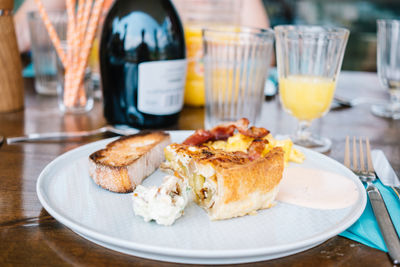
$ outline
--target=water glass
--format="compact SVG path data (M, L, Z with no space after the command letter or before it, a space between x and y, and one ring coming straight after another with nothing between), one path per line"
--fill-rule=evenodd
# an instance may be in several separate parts
M273 48L273 31L268 29L259 29L244 27L215 27L203 29L204 73L206 101L205 112L205 128L211 128L219 124L237 120L243 117L247 118L254 124L256 123L262 108L264 86L266 81L271 60Z
M395 119L400 119L400 20L377 20L378 31L377 34L377 70L380 81L383 86L388 89L390 96L390 102L386 104L376 105L372 105L372 113L378 116Z
M284 110L299 120L297 133L290 137L296 144L307 147L319 152L325 152L329 150L331 146L331 141L327 138L323 138L311 134L309 128L313 120L326 114L329 110L331 102L333 98L337 80L340 70L349 33L348 29L333 27L307 26L297 26L287 25L274 27L276 38L276 51L280 98Z
M28 20L30 36L32 57L35 74L35 88L37 93L48 95L57 95L57 54L48 34L45 26L38 12L30 12L28 15ZM67 17L65 12L51 11L53 12L48 12L49 18L53 25L61 41L66 39Z

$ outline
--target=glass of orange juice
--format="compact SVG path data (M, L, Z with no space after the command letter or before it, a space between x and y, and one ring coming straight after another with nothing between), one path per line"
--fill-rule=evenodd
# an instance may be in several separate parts
M329 150L331 146L331 141L327 138L323 138L312 134L309 128L313 120L323 116L329 111L334 94L337 79L340 71L346 45L349 34L348 30L344 28L315 26L300 26L287 25L274 27L276 42L276 51L279 85L280 99L284 110L299 120L298 128L292 139L294 143L314 150L320 152L325 152Z
M195 107L205 106L204 68L202 29L211 27L236 26L240 25L240 9L243 1L235 0L173 0L183 21L185 36L187 58L188 64L184 100L185 105Z

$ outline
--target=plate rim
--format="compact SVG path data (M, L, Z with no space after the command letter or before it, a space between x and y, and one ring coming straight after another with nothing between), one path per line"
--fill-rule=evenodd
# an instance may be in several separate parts
M137 242L119 239L89 228L70 218L61 212L51 206L50 202L44 191L43 184L46 178L46 174L56 165L65 158L98 143L109 142L119 137L112 137L105 139L99 140L75 148L60 155L47 164L45 168L41 171L36 183L36 189L39 200L48 213L70 229L83 235L117 247L123 247L130 250L141 252L178 257L182 255L186 257L205 258L224 258L228 257L233 258L246 257L250 257L280 253L295 250L307 246L311 246L314 244L319 244L337 235L345 230L358 220L365 208L367 202L366 191L360 180L351 171L338 161L323 154L302 147L294 146L298 149L325 159L338 166L348 173L348 174L356 184L360 197L358 206L354 207L354 211L348 216L329 230L304 240L299 241L289 244L284 244L271 247L266 247L247 249L206 250L202 249L200 250L172 248L142 244ZM166 131L171 134L175 133L188 134L194 131L188 130Z
M273 254L265 254L253 256L233 257L228 258L222 257L221 258L188 257L180 255L178 258L173 255L159 254L149 252L145 252L131 251L129 249L117 247L111 244L103 243L100 241L92 239L89 237L85 236L78 232L74 232L80 236L94 243L109 249L130 255L138 257L160 261L164 261L169 262L187 264L203 264L207 265L224 264L240 264L252 262L256 262L270 260L283 257L288 256L305 251L319 245L323 243L324 241L304 247L298 249L285 251Z

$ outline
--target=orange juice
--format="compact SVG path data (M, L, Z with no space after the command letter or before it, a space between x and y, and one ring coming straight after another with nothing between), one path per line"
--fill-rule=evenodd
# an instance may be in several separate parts
M99 39L97 38L95 38L93 42L92 48L90 52L88 61L88 65L91 69L92 73L100 73L99 66Z
M184 104L192 106L203 106L205 103L204 75L203 59L202 42L202 36L201 27L197 25L191 25L189 24L184 26L186 46L188 64L187 67L187 77L186 82L185 89Z
M331 79L319 76L296 75L292 75L285 78L280 78L279 81L280 98L283 105L292 115L300 120L305 120L310 121L323 115L329 109L334 93L336 83Z
M184 104L191 106L204 106L205 102L204 72L203 56L202 33L202 29L206 24L201 26L197 24L190 24L190 23L184 26L187 57L188 62L187 69L187 76L185 88ZM221 42L232 42L237 41L237 36L226 36L221 38ZM218 28L224 29L224 27L216 23L214 24L207 24L209 26L220 27ZM235 31L240 31L240 27L236 27ZM228 30L232 27L227 27ZM232 72L229 76L232 77Z

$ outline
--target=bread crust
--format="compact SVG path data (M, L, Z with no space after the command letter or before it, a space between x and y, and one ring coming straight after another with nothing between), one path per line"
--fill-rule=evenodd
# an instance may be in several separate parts
M137 134L122 137L108 144L105 148L92 153L89 157L89 173L94 182L105 189L115 192L122 193L132 192L136 186L142 182L142 180L152 173L161 163L164 159L163 149L170 143L170 137L168 133L162 132L154 132L144 131Z

